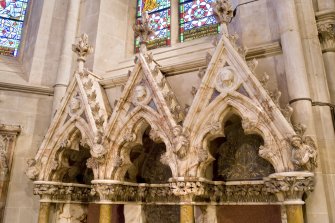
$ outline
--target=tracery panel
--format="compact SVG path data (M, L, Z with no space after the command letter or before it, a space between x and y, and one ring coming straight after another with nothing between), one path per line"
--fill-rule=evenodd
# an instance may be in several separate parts
M13 56L17 56L18 50L21 40L22 33L23 23L25 16L28 3L28 0L0 0L0 55Z
M154 30L155 34L151 39L148 44L148 49L153 49L166 46L170 46L170 40L171 32L170 28L171 20L171 4L170 0L138 0L137 5L137 21L140 21L143 11L147 11L149 15L151 28ZM136 52L138 52L140 44L139 37L135 41Z
M214 0L179 0L179 15L180 21L179 19L180 31L180 41L182 42L199 38L210 35L217 34L219 31L219 25L216 20L213 14L213 10L211 4Z

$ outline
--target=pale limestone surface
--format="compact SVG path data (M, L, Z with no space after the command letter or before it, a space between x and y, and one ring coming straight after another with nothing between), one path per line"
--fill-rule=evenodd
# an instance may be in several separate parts
M36 0L31 6L31 13L27 22L23 45L18 59L0 58L0 121L4 124L21 125L23 129L17 142L6 209L6 223L36 222L38 206L38 201L32 194L32 185L24 175L27 160L35 155L50 124L53 97L44 92L52 92L52 87L55 83L59 66L68 6L67 1L50 0L42 1ZM283 106L296 97L312 97L312 101L330 102L334 104L335 100L334 68L334 51L323 52L323 62L320 54L321 48L317 42L314 24L310 18L325 11L334 10L335 6L334 0L316 0L312 2L315 12L305 7L298 7L301 1L291 1L290 6L285 6L283 1L279 1L279 7L271 0L261 0L241 6L229 27L231 33L237 32L241 43L248 48L256 47L279 41L283 47L282 51L273 55L267 55L265 51L261 53L255 73L260 78L265 71L270 77L268 88L273 90L278 88L282 93L280 101ZM108 0L92 1L82 0L81 4L77 37L83 32L88 33L91 43L95 48L95 53L88 59L87 67L104 77L100 82L105 89L111 107L115 107L113 103L121 98L121 89L127 79L127 71L133 69L133 33L131 26L135 16L135 1ZM309 126L308 132L317 138L321 165L316 171L316 191L307 198L307 215L309 223L320 222L332 222L335 218L331 213L335 204L334 199L335 178L334 173L334 134L328 108L314 106L312 110L307 102L306 109L296 109L301 115L293 114L295 122L303 121ZM198 69L206 66L206 51L213 48L210 37L183 43L177 43L177 18L172 19L172 47L153 50L154 57L162 66L161 70L168 75L167 80L182 107L192 104L192 87L198 88L201 81L198 75ZM292 15L297 19L292 27L294 32L288 31L282 23L293 16L287 16ZM303 77L303 83L299 80L292 84L301 73L308 75L308 78ZM68 62L72 70L67 74L70 78L75 65L69 58ZM234 6L248 1L234 0ZM315 31L306 30L302 27L311 27ZM22 92L23 87L29 87L29 91ZM176 16L176 4L172 15ZM16 91L8 91L8 85ZM307 116L314 121L304 120ZM295 35L294 42L289 38ZM297 5L294 11L292 3ZM308 90L312 96L305 94ZM310 36L315 39L310 42Z

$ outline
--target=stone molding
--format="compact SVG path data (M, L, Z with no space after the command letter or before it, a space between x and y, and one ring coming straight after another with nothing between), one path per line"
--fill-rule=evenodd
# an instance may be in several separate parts
M166 63L160 67L161 72L166 76L170 76L179 75L184 73L198 71L207 67L207 62L205 56L197 58L193 58L192 60L184 61L173 61L169 63ZM264 44L247 48L246 56L246 60L251 60L255 58L263 58L277 55L282 54L282 50L279 42L277 40L276 42ZM129 63L125 63L116 70L112 70L107 73L118 73L115 75L110 75L113 77L108 77L104 79L99 82L105 89L109 89L114 87L123 85L127 82L128 78L128 69L132 69L134 67ZM174 54L183 55L183 52L168 52ZM157 59L158 64L166 58ZM206 50L210 50L214 46L210 46L206 47ZM186 55L189 52L185 52ZM179 51L178 49L174 51Z
M89 202L108 203L165 204L197 204L210 203L213 205L220 205L224 204L228 205L239 204L269 204L280 205L303 204L302 197L304 193L312 192L314 185L314 174L307 172L286 172L273 174L263 180L245 181L231 181L227 182L221 181L210 181L203 178L171 178L167 184L155 184L135 183L112 180L93 180L91 185L45 181L34 181L34 194L40 196L41 202L64 203L85 203Z
M335 11L321 11L323 12L319 12L316 14L317 22L317 26L319 34L319 38L320 40L323 53L326 52L335 52Z
M35 94L40 95L53 96L54 92L53 88L49 87L41 86L37 86L26 84L16 84L12 83L0 82L0 90L8 91L23 92L21 93Z
M56 182L48 181L34 181L34 195L40 196L40 202L64 203L85 203L89 202L91 197L90 194L91 190L91 186L81 184L67 183Z
M109 180L96 180L92 181L93 187L91 195L95 196L98 195L98 203L143 203L148 204L152 203L159 204L196 204L211 203L212 205L233 204L266 204L264 203L278 204L278 200L274 194L270 193L266 185L263 180L255 181L233 181L229 182L217 181L211 181L201 178L186 179L182 178L172 178L168 184L140 184L121 181Z

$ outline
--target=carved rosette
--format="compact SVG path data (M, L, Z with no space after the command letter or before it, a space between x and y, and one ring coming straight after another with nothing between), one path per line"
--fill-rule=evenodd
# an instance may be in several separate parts
M319 34L319 37L321 44L323 52L334 51L335 51L335 21L326 21L328 22L323 22L318 24L317 26Z
M206 189L206 185L204 182L198 181L200 180L195 178L193 179L175 178L168 181L170 181L169 185L171 190L174 195L180 197L180 199L184 202L193 202L196 196L201 196L205 195Z
M221 68L218 70L218 74L216 79L215 88L218 92L223 93L227 93L231 91L235 90L240 86L241 82L236 74L236 72L232 67L228 66Z
M133 100L132 102L136 105L146 105L150 102L151 98L151 94L150 91L147 86L140 84L136 86L133 93Z
M285 172L272 174L269 177L265 179L265 184L267 188L270 193L276 194L278 200L286 204L305 204L302 200L303 194L309 192L313 191L314 187L314 174L309 172Z
M90 198L90 195L91 187L86 185L67 183L52 182L42 181L35 181L34 184L34 195L38 195L40 196L40 200L46 202L88 202Z

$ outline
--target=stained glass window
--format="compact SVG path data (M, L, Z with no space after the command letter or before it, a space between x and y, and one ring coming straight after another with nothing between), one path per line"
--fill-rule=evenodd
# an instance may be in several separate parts
M151 38L148 44L148 49L152 49L156 48L170 45L170 32L171 14L170 7L171 5L170 0L138 0L137 7L137 20L141 19L142 13L144 11L148 11L149 17L151 22L150 25L156 34ZM135 41L136 52L138 52L140 42L138 37Z
M20 44L21 36L23 25L24 18L26 13L27 5L29 0L0 0L0 55L13 56L17 56L18 50Z
M210 4L216 0L179 0L180 34L180 41L182 42L218 33L220 27L215 18L213 14L213 10Z

